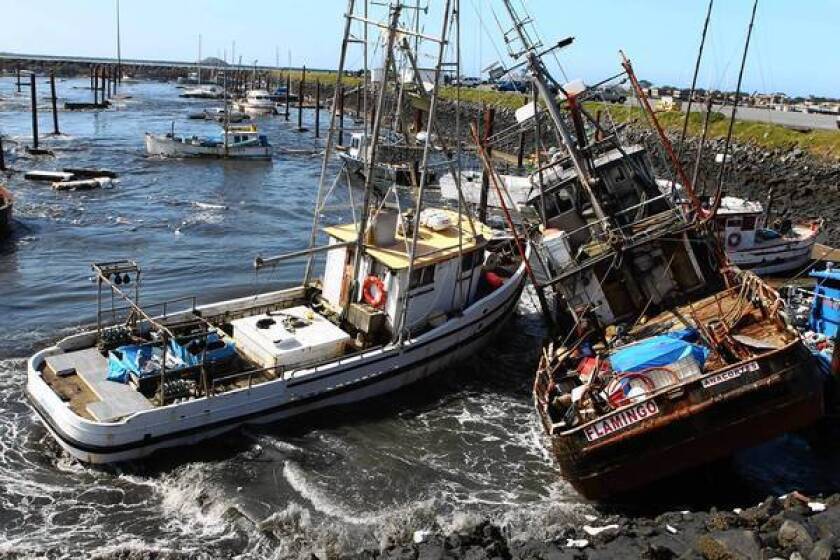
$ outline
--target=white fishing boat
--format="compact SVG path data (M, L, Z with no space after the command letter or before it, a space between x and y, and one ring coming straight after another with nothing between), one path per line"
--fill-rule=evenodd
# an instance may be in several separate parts
M171 132L164 135L157 135L150 133L145 133L145 145L147 154L151 156L178 158L187 158L191 157L206 158L257 159L267 160L272 158L272 147L266 136L260 133L255 125L241 125L239 126L229 126L217 137L181 136Z
M225 89L221 86L213 84L200 84L193 87L183 89L185 90L178 96L182 98L209 99L220 99L225 97Z
M726 251L731 261L741 269L750 270L757 274L775 274L796 270L806 266L810 260L813 248L820 230L820 223L793 223L789 220L779 220L772 228L766 223L767 216L760 202L727 196L722 198L720 207L716 216L716 223L721 241L725 244Z
M252 115L276 114L276 103L272 95L266 90L259 90L252 90L248 91L245 98L236 103L238 110Z
M714 221L720 241L732 263L745 270L749 270L758 275L771 275L797 270L807 265L811 258L812 251L821 229L821 223L817 221L806 223L797 223L784 219L777 220L771 227L768 223L769 212L762 203L731 196L723 196ZM680 184L664 179L657 179L657 184L665 195L673 196L684 212L690 212L690 205ZM672 195L672 184L676 185L676 193Z
M300 414L349 404L400 389L475 355L514 311L525 281L528 250L460 212L424 207L427 174L423 173L412 209L403 211L392 187L393 202L376 194L371 180L365 182L362 206L352 213L353 218L324 226L319 222L333 192L328 176L337 171L329 164L338 134L337 118L333 114L323 158L309 246L297 252L255 260L258 271L301 258L308 259L299 285L205 305L188 298L186 307L174 312L177 303L161 304L159 314L139 305L140 267L130 260L93 264L98 296L97 328L65 338L28 359L26 393L30 403L50 433L71 456L89 463L110 463L143 457L160 449L188 445L243 425L276 422ZM395 43L402 7L391 7L384 53L386 67L396 60ZM437 56L434 85L442 84L446 36L434 42ZM360 19L352 8L346 16L344 46L352 40L352 23ZM317 255L325 256L323 277L316 279L313 271ZM437 93L433 94L428 120L434 122ZM425 143L422 169L426 169L431 146ZM378 137L381 117L373 120L373 137ZM387 89L383 82L378 91L380 107ZM340 86L345 60L342 56L338 72ZM441 14L444 21L453 16L449 7ZM114 296L119 306L101 305ZM326 244L316 246L319 234L327 238Z

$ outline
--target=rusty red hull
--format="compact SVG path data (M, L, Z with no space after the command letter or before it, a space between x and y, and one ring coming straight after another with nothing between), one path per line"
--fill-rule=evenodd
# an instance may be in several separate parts
M632 409L559 433L551 434L553 452L565 476L579 492L589 499L602 500L642 487L670 475L726 457L739 450L753 446L785 433L800 429L817 421L824 413L823 384L805 348L798 343L788 348L735 367L710 373L679 388L654 397ZM542 407L537 406L544 423L551 432L550 421Z

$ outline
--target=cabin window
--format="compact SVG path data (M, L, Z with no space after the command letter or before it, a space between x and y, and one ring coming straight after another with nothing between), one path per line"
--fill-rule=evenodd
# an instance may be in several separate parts
M752 216L745 216L742 220L741 230L746 231L751 231L755 230L756 222L756 217Z
M464 271L468 271L474 268L483 264L483 248L463 255L462 257L461 270Z
M412 272L409 284L409 290L411 290L432 284L434 283L435 264L417 269Z
M353 138L352 143L352 147L354 148L358 148L359 146L359 139L357 138Z
M739 218L730 218L727 222L727 227L732 228L740 228L741 226L741 219Z

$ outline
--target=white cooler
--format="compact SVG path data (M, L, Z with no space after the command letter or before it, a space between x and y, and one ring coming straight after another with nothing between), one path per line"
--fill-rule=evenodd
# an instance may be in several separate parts
M266 314L248 317L232 321L234 338L237 349L249 359L263 367L273 367L280 366L288 369L297 365L325 360L340 356L352 340L350 336L334 324L305 306L300 306ZM301 318L306 324L302 326L287 328L284 324L285 317ZM259 321L270 318L275 322L263 328L257 327Z

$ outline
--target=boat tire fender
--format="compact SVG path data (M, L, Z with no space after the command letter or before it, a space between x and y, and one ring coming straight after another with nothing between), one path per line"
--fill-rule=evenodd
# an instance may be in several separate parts
M383 307L387 299L387 293L383 282L378 276L368 275L363 282L363 288L362 295L365 302L375 308L379 308Z
M734 232L729 235L727 239L727 243L729 247L736 247L740 244L742 239L741 234L737 232Z

